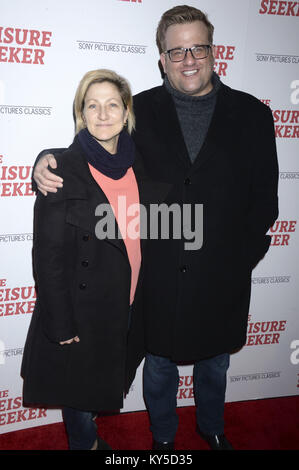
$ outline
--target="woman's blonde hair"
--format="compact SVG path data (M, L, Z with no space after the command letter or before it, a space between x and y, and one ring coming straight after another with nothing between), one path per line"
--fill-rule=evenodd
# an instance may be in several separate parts
M74 103L74 109L76 128L76 134L82 129L86 127L83 116L84 101L87 92L90 86L95 83L99 83L108 82L113 84L118 90L122 99L125 108L128 112L127 129L130 134L135 127L135 117L133 109L133 99L129 83L115 72L107 69L100 69L98 70L90 71L85 74L79 84L76 93Z

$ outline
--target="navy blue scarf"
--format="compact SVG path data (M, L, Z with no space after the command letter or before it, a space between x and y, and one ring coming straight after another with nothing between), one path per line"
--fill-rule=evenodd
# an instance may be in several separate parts
M108 152L104 148L89 132L86 127L79 132L75 138L78 140L84 152L85 157L89 164L105 175L115 180L119 179L125 175L128 169L133 165L135 158L135 145L130 135L124 130L120 133L117 148L117 153L113 155Z

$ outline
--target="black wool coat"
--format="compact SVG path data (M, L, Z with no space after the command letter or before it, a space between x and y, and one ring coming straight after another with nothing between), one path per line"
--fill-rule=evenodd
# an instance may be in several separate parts
M203 246L194 251L184 249L185 240L151 240L148 246L148 261L144 281L144 294L146 349L152 353L169 357L176 361L197 360L230 351L243 346L245 342L250 295L252 269L269 249L270 237L266 234L278 215L278 200L277 195L278 169L274 129L271 110L257 99L247 94L222 85L218 94L216 106L205 141L194 163L190 162L172 98L162 85L134 96L134 103L137 127L133 137L141 155L146 173L151 179L174 185L165 201L169 204L203 204Z
M94 215L96 207L102 203L109 204L107 198L90 173L79 144L75 142L63 153L56 156L58 165L56 172L65 179L63 189L44 197L40 192L36 198L33 254L37 288L37 301L29 329L24 351L21 374L24 379L23 395L24 405L68 406L83 410L107 410L118 409L123 406L123 397L134 377L136 369L144 356L144 345L142 315L142 295L140 287L143 275L144 251L145 240L140 240L143 259L134 301L131 310L130 327L128 331L131 270L123 238L99 240L95 234L95 227L100 218ZM154 201L159 203L166 187L147 181L137 160L134 170L139 190L140 203L144 205ZM67 345L58 343L76 336L80 337L80 342Z

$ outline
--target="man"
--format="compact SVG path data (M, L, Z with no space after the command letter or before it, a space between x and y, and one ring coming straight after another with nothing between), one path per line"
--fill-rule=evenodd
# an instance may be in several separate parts
M214 72L213 27L201 10L187 6L178 6L164 13L157 28L157 43L165 76L163 85L140 93L134 99L136 119L135 143L142 157L145 169L151 179L172 184L172 188L165 201L169 204L203 204L203 246L197 250L185 250L184 239L152 240L148 243L148 261L144 280L145 300L145 325L147 354L144 367L144 395L150 417L155 449L173 449L178 422L176 411L176 397L179 380L177 362L194 362L194 392L197 414L197 432L216 450L233 449L224 434L224 408L227 370L229 366L229 353L245 345L252 269L269 249L270 237L265 235L277 217L277 190L278 170L273 121L270 109L252 96L225 86ZM53 162L49 157L38 164L34 175L42 191L54 190L56 178L47 171L48 161Z

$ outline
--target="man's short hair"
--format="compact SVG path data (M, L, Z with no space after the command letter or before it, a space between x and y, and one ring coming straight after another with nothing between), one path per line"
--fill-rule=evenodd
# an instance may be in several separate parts
M208 30L208 39L210 44L213 45L213 37L214 27L208 19L207 15L200 10L196 8L186 5L181 5L168 10L162 16L158 25L156 36L156 41L160 55L165 49L165 34L170 25L191 23L195 21L201 21L207 26Z

